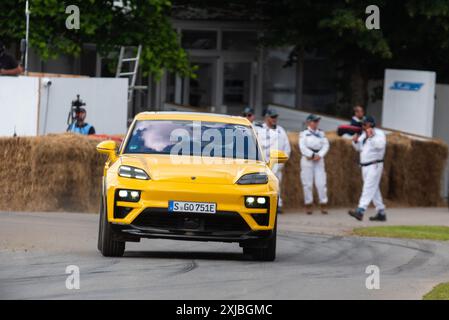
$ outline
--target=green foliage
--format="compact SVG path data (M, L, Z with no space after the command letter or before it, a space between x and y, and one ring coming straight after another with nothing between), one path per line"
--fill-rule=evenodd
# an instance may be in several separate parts
M317 49L319 53L337 61L351 65L360 64L365 67L364 71L368 73L374 69L378 72L386 67L403 67L434 70L446 76L444 80L449 80L449 70L446 62L449 55L449 2L445 0L408 0L404 1L386 0L336 0L331 2L324 0L290 0L268 1L259 0L260 6L268 18L265 29L267 35L264 39L264 44L268 46L289 45L296 47L292 59L301 49L306 50ZM366 7L372 4L377 5L380 10L380 30L368 30L365 26L365 21L368 16L365 12Z
M370 227L358 228L354 229L353 233L360 236L377 237L401 238L416 239L425 239L430 240L449 241L449 227L445 226L377 226L375 227Z
M423 296L423 300L449 300L449 283L443 283L434 287L430 292Z
M366 14L365 9L373 1L361 1L343 0L330 2L321 0L309 1L282 0L265 3L265 11L269 18L267 26L268 36L264 39L265 45L290 45L307 50L317 49L322 53L332 58L352 60L354 56L367 55L375 55L385 59L391 57L391 51L382 30L368 30L365 25Z
M186 53L180 46L177 34L171 25L167 15L171 7L171 2L167 0L122 0L123 6L117 6L113 0L85 0L79 1L39 0L31 0L30 46L38 52L43 59L54 58L62 54L66 54L76 56L80 54L83 43L96 43L101 55L106 56L112 52L117 52L119 45L132 46L143 45L143 52L141 61L143 70L146 74L152 74L157 77L161 75L164 69L185 76L192 76L193 72ZM16 1L1 1L0 12L7 15L0 20L0 36L6 44L17 42L25 36L25 0ZM65 27L66 20L69 15L65 12L67 5L77 5L80 10L80 30L70 30Z

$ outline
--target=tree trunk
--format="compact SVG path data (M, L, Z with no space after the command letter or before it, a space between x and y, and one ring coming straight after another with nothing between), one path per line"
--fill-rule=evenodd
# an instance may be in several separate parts
M365 107L368 102L368 96L367 87L368 83L366 74L364 73L360 64L355 62L351 67L350 76L350 98L351 106L360 105Z

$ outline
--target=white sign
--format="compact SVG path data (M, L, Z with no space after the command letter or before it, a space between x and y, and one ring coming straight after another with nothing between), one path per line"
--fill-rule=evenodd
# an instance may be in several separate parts
M400 70L386 69L385 76L383 98L382 127L397 130L429 137L433 137L433 127L435 96L435 89L436 73L428 71Z

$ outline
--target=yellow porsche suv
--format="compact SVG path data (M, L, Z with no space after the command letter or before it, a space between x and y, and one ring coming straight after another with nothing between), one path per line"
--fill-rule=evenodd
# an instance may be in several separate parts
M245 254L250 254L255 260L274 261L276 254L276 219L279 189L278 180L270 169L274 164L287 162L288 157L282 151L272 150L269 159L265 159L258 144L255 130L246 118L204 113L176 112L145 112L137 115L120 147L113 141L103 141L97 147L98 152L109 155L104 170L99 227L98 248L104 256L123 256L126 242L139 242L141 238L155 238L187 240L231 242L239 243Z

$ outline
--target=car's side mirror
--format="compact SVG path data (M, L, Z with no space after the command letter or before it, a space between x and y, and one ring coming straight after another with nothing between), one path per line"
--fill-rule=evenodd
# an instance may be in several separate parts
M107 154L109 158L111 161L115 161L117 158L117 145L115 141L111 140L106 140L108 141L104 141L98 144L96 148L98 152L103 154Z
M284 152L280 150L271 150L270 152L269 167L272 168L274 164L282 164L287 162L289 158L287 154Z

